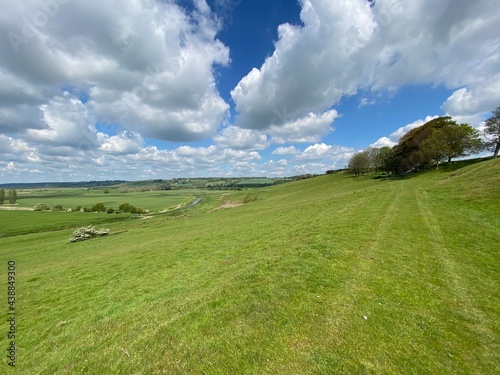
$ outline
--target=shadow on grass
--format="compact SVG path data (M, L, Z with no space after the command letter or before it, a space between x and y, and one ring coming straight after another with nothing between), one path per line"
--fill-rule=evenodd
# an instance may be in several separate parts
M374 180L389 181L407 179L409 179L423 175L429 173L447 173L456 171L465 167L492 159L492 157L481 158L469 159L465 160L453 161L449 164L441 164L438 169L433 168L419 171L413 171L398 175L396 174L378 175L373 177Z

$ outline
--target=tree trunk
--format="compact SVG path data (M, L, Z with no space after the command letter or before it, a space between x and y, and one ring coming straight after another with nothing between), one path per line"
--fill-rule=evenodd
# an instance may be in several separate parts
M496 145L493 157L496 158L497 158L498 154L500 150L500 142L497 142Z

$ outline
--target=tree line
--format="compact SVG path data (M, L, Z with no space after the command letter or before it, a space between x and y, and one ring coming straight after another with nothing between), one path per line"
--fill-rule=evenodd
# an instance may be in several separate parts
M369 148L353 155L348 164L348 170L356 176L372 171L379 172L401 174L408 172L439 167L440 163L445 162L449 163L456 158L476 154L484 150L492 150L496 159L500 150L500 107L498 107L490 118L485 122L484 129L482 133L468 124L464 123L460 124L452 120L450 116L439 117L432 120L419 127L413 129L402 136L397 145L393 147Z
M15 204L17 200L17 192L15 189L11 189L9 190L8 191L8 195L9 203L11 204ZM0 205L3 205L5 202L6 197L5 190L5 189L1 188L3 189L0 189Z

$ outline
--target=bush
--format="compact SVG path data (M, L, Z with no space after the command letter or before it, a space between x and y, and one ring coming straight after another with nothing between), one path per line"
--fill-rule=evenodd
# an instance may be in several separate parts
M115 209L113 208L108 208L106 212L109 214L115 213Z
M53 211L63 211L63 209L62 205L57 205L53 207L52 210Z
M109 194L109 190L107 189L105 189L104 192L104 194Z
M146 211L140 208L138 208L127 203L126 203L119 205L119 211L127 213L135 213L142 214L146 213Z
M83 211L86 212L93 212L90 208L86 207L84 207Z
M91 211L94 212L106 212L106 208L103 203L97 203L91 207Z
M80 212L82 208L81 206L77 206L76 208L72 209L72 212Z
M82 227L74 231L71 238L70 237L69 242L75 242L82 241L100 236L104 236L109 234L109 229L97 229L93 226L89 226L85 227Z
M255 193L247 193L243 200L243 203L248 203L257 200L257 194Z
M49 205L42 203L38 203L40 204L36 204L33 208L34 211L44 211L49 210L51 209Z

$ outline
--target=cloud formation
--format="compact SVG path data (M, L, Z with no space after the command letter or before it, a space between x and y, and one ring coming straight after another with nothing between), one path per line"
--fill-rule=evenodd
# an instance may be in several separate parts
M370 145L369 147L377 148L386 146L391 147L395 146L399 141L401 137L411 130L415 128L419 127L432 120L439 116L428 116L424 119L420 119L397 129L397 130L389 135L389 137L382 137L375 142Z
M30 138L64 144L70 143L69 134L87 133L85 120L75 118L75 108L60 103L61 87L78 94L79 99L85 98L80 105L81 110L98 122L118 125L122 130L139 131L142 136L172 141L190 141L203 139L214 135L229 106L218 93L213 71L215 65L227 65L229 61L229 49L216 38L218 23L211 16L205 1L198 1L196 10L189 14L172 0L162 1L66 1L59 0L43 1L28 0L21 2L11 2L0 16L0 34L9 36L0 42L1 61L0 66L0 129L11 134L29 133ZM69 130L63 130L71 116L75 121Z
M343 97L356 94L361 89L370 91L389 90L408 84L442 84L456 91L443 106L445 111L456 116L488 111L500 102L500 76L498 72L500 41L496 30L500 19L497 2L493 0L470 1L466 0L442 0L437 3L429 0L418 0L407 2L400 0L379 0L370 3L364 0L301 0L303 26L284 24L279 27L279 35L273 54L267 58L260 68L255 68L241 80L231 93L238 112L237 125L244 128L261 129L286 127L285 123L294 121L311 112L318 114L329 109ZM279 115L284 113L288 121L283 122Z
M408 85L443 86L452 92L440 109L458 120L478 124L483 116L500 104L500 38L498 31L500 16L497 0L415 0L410 2L401 0L301 0L301 24L282 24L272 53L240 80L230 93L234 106L235 121L231 124L230 105L218 91L218 68L232 65L229 47L217 38L224 22L240 1L193 1L193 6L183 8L177 0L112 0L108 1L27 0L7 2L0 14L0 131L0 177L1 181L174 177L181 175L285 175L322 172L335 167L342 168L354 150L347 146L330 144L325 138L335 139L334 122L343 115L336 106L347 97L362 93L359 107L375 107L373 99ZM404 133L432 118L428 117L404 126L375 142L371 146L394 145Z

